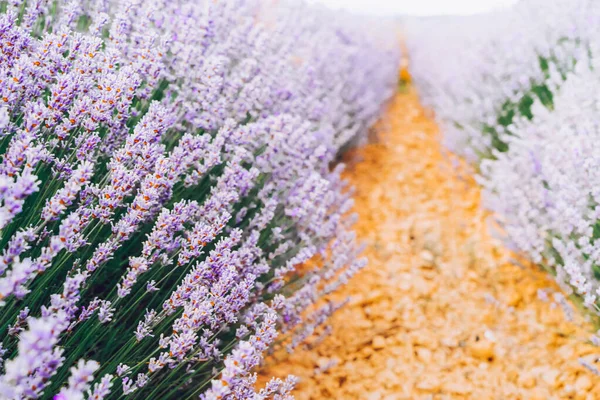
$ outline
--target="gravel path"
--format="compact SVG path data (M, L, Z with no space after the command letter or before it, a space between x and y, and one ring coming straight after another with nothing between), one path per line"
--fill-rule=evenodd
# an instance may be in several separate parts
M355 211L361 215L356 228L359 239L365 242L369 264L343 291L353 299L331 319L332 333L326 339L292 355L277 354L267 362L265 374L281 376L291 373L302 379L295 394L297 399L478 399L600 399L600 378L581 365L580 358L593 366L600 351L589 342L594 329L565 298L549 276L514 256L488 234L488 214L480 209L480 190L460 161L442 151L436 124L425 115L414 92L408 91L397 96L379 127L379 140L349 155L346 177L357 188Z

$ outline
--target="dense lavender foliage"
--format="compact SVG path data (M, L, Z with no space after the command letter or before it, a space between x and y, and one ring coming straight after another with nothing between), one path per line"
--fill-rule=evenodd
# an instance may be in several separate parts
M0 399L96 399L127 398L288 399L295 379L274 380L255 393L255 369L267 349L282 345L291 350L320 328L340 304L329 296L364 265L352 234L351 193L340 176L343 167L332 163L340 149L367 129L395 87L399 56L392 29L288 1L236 0L216 1L160 0L18 1L0 2L0 355Z
M436 116L444 129L446 144L453 150L465 156L472 162L491 157L493 150L506 151L508 137L516 134L510 130L514 119L531 118L532 103L538 102L551 107L553 93L579 60L588 60L592 40L599 37L598 18L598 3L591 0L523 0L511 8L488 14L473 16L431 20L409 20L406 24L407 45L411 61L411 71L424 103L436 111Z
M451 24L443 41L423 31L424 24L409 26L409 44L415 78L426 103L432 107L444 127L447 145L478 164L486 205L496 212L512 246L553 271L566 290L574 290L591 310L598 311L600 288L600 166L599 152L600 134L600 74L600 3L588 0L544 2L527 0L501 13L463 19L460 26ZM443 48L449 49L439 60L435 51Z

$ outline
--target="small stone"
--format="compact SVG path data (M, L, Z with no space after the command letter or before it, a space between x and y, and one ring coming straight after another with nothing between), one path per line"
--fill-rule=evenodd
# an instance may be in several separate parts
M390 370L384 370L380 372L379 373L377 377L378 381L382 383L382 384L386 389L390 389L400 384L395 374Z
M437 342L436 337L432 334L434 333L425 330L414 333L416 334L413 336L413 344L421 346L426 347L430 349L433 349L437 347Z
M420 254L421 262L421 266L423 267L430 268L434 266L435 257L434 256L429 250L423 250Z
M369 329L372 328L373 324L373 323L370 319L366 318L357 318L355 322L354 321L354 326L357 328Z
M555 369L549 369L543 372L541 377L544 382L549 386L553 388L555 387L557 382L557 378L560 373L561 372Z
M518 385L524 388L530 388L534 387L536 383L536 379L533 375L528 373L523 373L525 374L520 375L518 379Z
M383 349L386 345L386 341L384 337L380 336L375 336L372 341L372 347L375 349Z
M568 395L569 396L575 394L576 389L575 389L574 385L568 384L564 386L563 391L564 395Z
M441 345L449 348L453 348L458 347L458 340L453 338L443 338L439 341Z
M584 393L588 391L592 388L593 383L588 374L583 374L578 377L575 382L575 389L577 393Z
M327 358L323 357L319 357L317 361L317 366L321 369L325 368L328 364L330 360Z
M522 298L522 297L519 292L515 291L513 291L506 296L506 300L505 301L508 306L513 307L518 305Z
M428 281L419 276L415 276L412 282L412 286L417 293L422 296L425 297L431 296L435 289L435 284Z
M416 388L422 390L432 392L436 392L440 390L441 386L441 382L438 380L434 378L426 378L416 383Z
M366 357L370 357L374 352L374 351L373 347L369 346L364 346L360 352L361 355L366 358Z
M510 368L506 370L506 375L509 381L514 383L516 382L518 378L518 374L517 370L513 368Z
M482 360L493 361L495 354L495 347L494 343L487 339L481 337L476 341L471 341L468 346L469 351L472 356L478 359Z
M538 388L531 392L527 398L529 400L547 400L548 398L547 393L546 393L542 390Z
M386 366L388 369L392 369L393 368L397 365L397 361L395 358L391 357L388 357L386 361Z
M349 361L345 363L343 367L347 372L352 373L356 371L357 369L357 368L354 362Z
M462 395L466 395L472 392L472 388L470 386L467 382L464 382L446 381L442 387L442 390L449 393Z
M367 400L380 400L382 397L382 393L378 391L370 393L367 396Z
M417 356L422 363L427 363L431 362L432 357L432 353L429 349L422 347L417 347L416 350Z
M398 316L396 312L392 310L387 310L389 311L384 311L381 316L382 316L383 319L388 322L394 321L397 317Z
M369 295L364 298L363 297L362 305L366 305L371 304L376 302L384 297L384 293L383 292L379 290L374 290L376 291L372 291Z
M359 305L363 303L364 299L364 296L361 294L353 294L351 297L349 302L348 303L349 306Z

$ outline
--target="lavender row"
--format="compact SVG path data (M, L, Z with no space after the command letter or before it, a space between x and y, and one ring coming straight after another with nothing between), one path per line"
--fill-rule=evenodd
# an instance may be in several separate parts
M438 121L445 131L445 145L477 164L483 158L494 158L497 152L507 152L509 138L518 134L512 124L533 118L532 107L542 106L552 108L553 94L579 62L588 63L590 50L600 33L597 28L600 12L595 2L587 0L545 2L538 0L524 0L512 7L487 14L436 20L408 20L405 27L413 74L424 103L436 111Z
M430 35L419 35L420 28L410 28L416 78L425 100L435 111L445 130L446 141L450 148L467 157L478 166L479 180L483 186L485 205L492 210L503 229L502 237L513 248L528 255L534 261L548 268L567 292L576 294L593 313L600 312L600 202L597 147L600 136L598 100L600 55L600 9L596 2L585 0L543 3L528 0L502 12L463 20L468 29L458 33L453 26L456 39L451 50L460 55L449 66L435 63L426 53L431 46L439 47L441 43ZM438 77L433 72L445 69Z
M394 90L399 57L392 27L292 1L229 0L225 1L29 0L0 2L0 399L108 399L119 398L288 399L296 379L274 379L261 389L255 389L256 370L267 350L282 346L291 351L325 326L327 317L342 305L330 295L365 265L353 235L352 192L341 178L343 164L332 168L340 149L366 132Z

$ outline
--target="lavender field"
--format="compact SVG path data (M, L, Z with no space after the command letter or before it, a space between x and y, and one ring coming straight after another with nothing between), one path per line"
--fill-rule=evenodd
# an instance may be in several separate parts
M369 399L600 399L600 333L600 203L600 6L595 0L522 0L509 7L475 15L420 18L396 14L369 16L296 0L0 0L0 400L167 399Z

